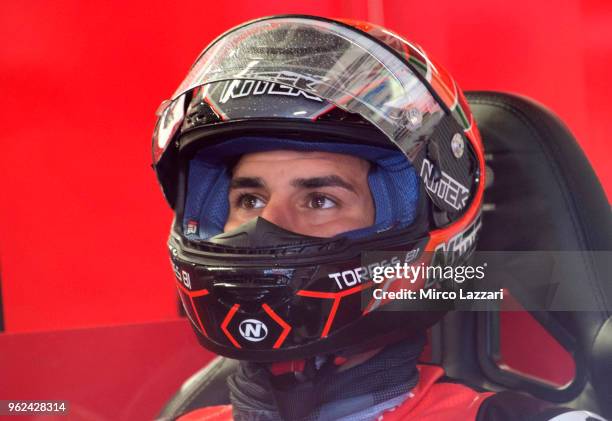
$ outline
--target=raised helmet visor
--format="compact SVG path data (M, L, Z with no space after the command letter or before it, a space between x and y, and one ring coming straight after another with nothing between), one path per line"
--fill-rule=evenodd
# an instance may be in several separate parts
M431 135L436 125L444 115L444 111L425 85L403 60L390 50L358 30L337 22L304 17L274 17L251 22L230 31L211 44L194 63L189 73L169 101L165 101L159 109L160 119L154 135L154 162L158 160L180 127L185 117L185 98L196 88L202 89L205 98L208 89L225 89L213 97L218 101L226 101L244 94L257 94L258 90L273 94L276 88L280 95L300 95L314 99L322 99L348 112L359 114L378 128L410 158L412 149L423 139ZM297 113L292 108L289 115L284 115L282 110L271 110L268 116L258 113L256 118L313 118L310 112ZM252 111L245 110L243 115L232 115L230 119L253 118ZM223 85L215 82L228 82Z

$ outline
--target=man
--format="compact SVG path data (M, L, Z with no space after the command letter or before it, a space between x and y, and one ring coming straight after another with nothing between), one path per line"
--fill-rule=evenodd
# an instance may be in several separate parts
M253 21L225 33L202 53L171 100L163 105L154 136L154 165L164 192L176 214L169 245L181 299L201 345L224 356L245 361L228 381L232 406L206 408L187 415L185 419L284 420L459 419L521 419L536 415L545 420L566 411L518 394L478 392L463 385L438 381L444 373L440 367L416 365L423 346L423 332L444 315L445 304L415 300L398 303L373 299L373 290L397 291L406 280L389 277L381 285L372 281L375 269L396 262L427 265L440 257L452 238L466 238L446 263L459 266L470 257L479 228L484 184L483 146L464 98L451 77L420 50L398 36L373 25L299 16L284 16ZM420 277L410 284L413 290L449 287Z
M242 157L233 170L229 195L230 211L223 231L230 231L255 218L260 217L286 230L305 235L317 237L331 237L349 231L371 226L374 222L374 206L367 179L370 165L367 161L356 157L326 152L300 152L288 150L273 151L249 154Z

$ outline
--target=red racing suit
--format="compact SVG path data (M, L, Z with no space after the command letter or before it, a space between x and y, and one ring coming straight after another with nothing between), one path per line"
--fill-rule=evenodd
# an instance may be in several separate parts
M416 365L419 372L419 383L413 388L408 397L402 404L386 411L378 417L378 420L391 421L409 420L430 421L446 421L467 420L484 421L488 420L503 421L529 420L538 421L553 420L605 420L595 414L585 411L577 411L566 408L555 407L546 402L513 392L479 392L463 384L439 381L444 375L444 371L440 366L424 365ZM197 409L178 418L179 421L233 421L231 404Z

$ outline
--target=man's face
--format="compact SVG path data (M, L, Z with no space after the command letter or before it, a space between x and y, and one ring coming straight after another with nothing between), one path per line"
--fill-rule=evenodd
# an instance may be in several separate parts
M247 154L242 157L234 168L229 194L230 209L229 216L224 228L225 232L232 230L254 218L259 216L287 230L304 235L323 237L330 237L347 231L370 226L374 223L375 210L367 178L370 165L367 161L348 155L324 152L302 152L281 150L276 151Z

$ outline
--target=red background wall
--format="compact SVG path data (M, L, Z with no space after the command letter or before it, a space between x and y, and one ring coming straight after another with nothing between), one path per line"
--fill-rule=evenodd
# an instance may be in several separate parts
M612 89L612 3L602 0L570 0L558 2L472 0L427 2L406 0L218 2L192 1L179 3L140 1L135 2L58 0L53 2L4 2L0 18L0 90L2 94L0 121L0 259L6 328L9 333L165 320L177 317L173 281L164 246L171 217L150 169L150 135L155 121L154 112L160 102L172 93L201 49L217 34L242 21L264 15L293 12L365 19L388 26L420 44L451 71L463 89L484 89L510 91L528 95L549 106L567 123L578 139L610 196L612 184L608 139L612 134L608 97Z

